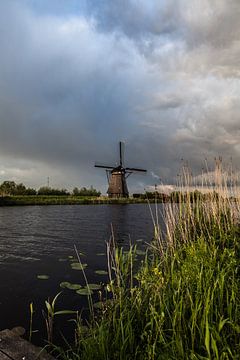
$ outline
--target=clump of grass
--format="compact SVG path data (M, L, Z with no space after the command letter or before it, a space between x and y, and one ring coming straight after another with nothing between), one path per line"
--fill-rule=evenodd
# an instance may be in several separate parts
M152 360L159 359L238 359L240 352L240 304L239 300L240 288L240 258L239 197L232 200L228 194L229 188L224 178L215 180L206 199L196 196L193 200L187 187L183 187L184 198L178 197L178 204L171 203L165 206L165 219L166 235L162 236L157 219L154 220L155 237L137 271L133 271L136 258L136 248L132 246L127 254L115 246L113 240L108 246L109 283L107 289L111 295L111 300L103 302L87 328L82 326L81 319L77 319L75 342L67 351L59 350L60 359L100 359L127 359ZM216 172L218 177L222 175L218 164ZM191 176L185 172L184 175L188 182Z

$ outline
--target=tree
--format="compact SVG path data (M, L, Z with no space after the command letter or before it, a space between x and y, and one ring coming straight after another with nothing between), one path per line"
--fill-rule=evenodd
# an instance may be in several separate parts
M93 188L93 186L89 186L91 187L88 189L85 187L80 188L80 189L76 187L73 190L73 195L76 196L90 196L97 197L101 195L101 192L100 192Z
M26 188L24 184L20 183L21 184L17 184L14 190L14 195L25 195L26 191Z
M80 195L79 194L79 189L76 187L74 187L73 191L73 195L76 196Z
M5 195L13 195L15 190L16 190L16 183L13 181L4 181L0 186L0 192L2 196Z

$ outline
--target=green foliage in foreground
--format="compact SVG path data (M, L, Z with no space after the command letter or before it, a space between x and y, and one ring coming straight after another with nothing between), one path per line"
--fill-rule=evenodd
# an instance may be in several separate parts
M169 230L170 234L166 239L172 244L166 243L164 252L156 239L153 250L150 249L137 274L133 276L133 266L136 256L136 249L132 247L127 255L123 253L121 249L115 249L110 266L116 272L107 287L112 293L112 301L102 302L102 308L87 329L81 326L81 320L76 320L76 331L75 344L69 349L65 351L58 349L59 359L114 360L137 359L142 360L179 359L239 359L240 347L240 237L239 226L233 223L233 215L231 211L231 205L220 204L217 199L213 199L212 205L198 204L180 211L181 219Z

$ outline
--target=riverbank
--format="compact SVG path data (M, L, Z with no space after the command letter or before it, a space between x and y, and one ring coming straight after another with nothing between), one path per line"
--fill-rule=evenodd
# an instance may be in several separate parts
M136 204L147 203L147 199L135 198L119 198L97 197L89 197L83 196L85 197L75 196L52 196L48 195L44 196L40 195L25 195L21 196L10 196L0 197L0 206L11 206L44 205L82 205L113 204ZM149 200L154 202L154 199Z
M234 360L239 359L240 308L239 297L240 290L239 271L240 267L239 216L239 202L231 203L227 197L221 199L214 192L208 202L204 202L199 198L193 203L168 204L165 213L166 233L163 237L156 218L154 222L155 236L146 253L145 259L137 269L135 268L137 251L135 247L131 245L128 254L114 245L114 235L108 247L109 271L109 281L104 292L100 294L100 301L96 311L89 295L89 305L91 316L88 327L84 326L80 318L76 319L75 340L67 350L53 347L60 359L88 360L95 359L148 360L167 359L219 359Z

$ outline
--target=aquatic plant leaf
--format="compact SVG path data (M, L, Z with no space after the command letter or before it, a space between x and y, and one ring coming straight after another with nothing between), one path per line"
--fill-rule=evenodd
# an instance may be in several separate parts
M49 276L47 275L37 275L37 278L41 280L45 280L49 279Z
M92 284L88 284L88 288L92 290L97 290L101 289L102 286L100 284L90 283Z
M59 258L58 261L61 262L65 262L69 260L67 259L63 258Z
M74 284L67 282L62 282L61 284L60 282L60 287L62 288L66 288L72 290L77 290L82 288L83 287L79 284Z
M67 287L68 289L73 290L77 290L82 288L83 287L79 284L69 284Z
M72 314L76 314L77 312L78 311L66 310L62 310L54 312L54 316L57 315L61 315Z
M75 292L80 295L88 296L94 293L93 292L92 290L87 288L82 288L84 289L80 289Z
M96 270L95 273L99 275L106 275L109 273L107 271L103 270Z
M61 288L67 288L70 283L68 282L61 282L60 285Z
M98 253L95 255L100 256L105 256L107 254L103 253Z
M75 263L71 263L71 268L74 270L81 270L86 268L87 266L87 264L81 264L77 262Z

